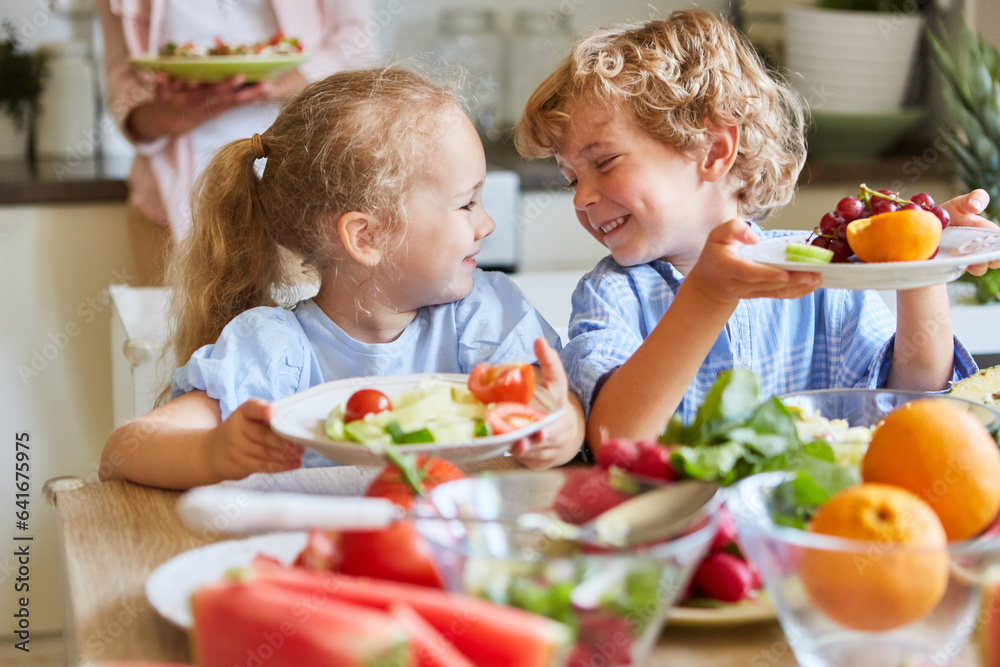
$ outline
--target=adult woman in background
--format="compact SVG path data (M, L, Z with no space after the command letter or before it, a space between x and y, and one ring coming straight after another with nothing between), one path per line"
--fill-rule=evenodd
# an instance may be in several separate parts
M176 243L186 236L190 223L190 195L195 179L216 149L234 139L264 131L276 117L280 102L307 84L340 69L370 65L375 59L376 41L364 32L372 16L371 0L103 0L98 4L103 33L109 109L123 134L137 149L129 179L130 195L127 217L128 232L137 274L133 285L162 285L166 261ZM185 83L145 72L129 64L130 56L153 53L169 42L211 45L217 37L228 43L255 43L267 39L278 30L299 40L310 59L297 68L270 80L248 85L241 75L218 83Z

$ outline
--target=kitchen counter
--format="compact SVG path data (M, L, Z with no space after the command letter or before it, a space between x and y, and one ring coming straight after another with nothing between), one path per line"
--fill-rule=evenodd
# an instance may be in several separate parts
M132 159L119 157L63 160L41 159L32 167L24 160L0 161L0 204L16 204L68 202L124 201L127 196L126 179ZM840 183L889 183L913 180L914 175L921 177L941 177L943 170L942 160L921 161L921 151L915 147L904 155L876 160L846 163L808 162L800 175L800 186ZM566 183L553 160L524 160L509 142L487 142L485 146L488 163L493 166L518 172L522 190L562 191Z
M131 158L110 158L104 159L48 160L39 159L34 166L23 160L0 160L0 205L67 202L92 202L125 201L128 192L126 179L131 163Z

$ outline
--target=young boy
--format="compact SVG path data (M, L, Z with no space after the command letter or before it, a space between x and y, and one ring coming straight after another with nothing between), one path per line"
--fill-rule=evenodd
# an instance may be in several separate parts
M740 246L788 232L763 232L757 224L771 209L789 202L806 153L802 102L790 88L773 78L753 51L730 25L702 9L675 12L668 20L598 31L579 40L569 57L533 92L514 137L519 151L528 158L554 155L575 194L574 203L581 226L612 252L577 285L564 360L571 384L588 411L587 441L594 448L608 435L635 439L656 437L676 410L689 422L721 369L747 366L759 374L763 396L826 387L888 387L936 391L977 369L968 352L953 338L946 290L943 285L898 291L896 322L876 292L819 289L819 274L787 271L740 258ZM989 201L985 192L978 190L945 204L958 226L993 226L977 214Z

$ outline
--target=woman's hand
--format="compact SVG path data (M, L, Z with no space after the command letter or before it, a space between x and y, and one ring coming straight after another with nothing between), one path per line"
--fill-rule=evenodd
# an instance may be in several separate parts
M187 133L201 125L234 108L258 102L278 102L299 91L306 83L306 78L296 70L292 70L275 79L251 84L246 83L245 76L238 75L217 83L203 83L182 81L162 75L157 76L156 98L153 102L135 107L126 121L126 126L133 139L142 142L150 142L164 136L174 136Z
M990 199L989 194L984 190L978 189L969 193L954 198L941 205L951 214L951 225L962 227L979 227L996 229L998 225L979 215L988 206ZM971 274L977 276L983 275L987 269L1000 268L1000 260L996 260L987 264L981 264L970 266L966 270Z
M560 418L539 432L518 441L511 447L510 452L521 464L534 469L544 469L565 463L572 459L582 446L584 438L584 421L582 409L576 397L569 392L567 376L558 353L542 337L535 341L534 350L539 363L541 376L540 384L555 397L561 399L561 405L564 409Z
M244 403L216 428L208 447L208 466L213 475L221 479L240 479L257 472L276 473L295 469L300 466L304 448L288 441L273 432L269 423L273 409L271 405L259 399L250 399Z

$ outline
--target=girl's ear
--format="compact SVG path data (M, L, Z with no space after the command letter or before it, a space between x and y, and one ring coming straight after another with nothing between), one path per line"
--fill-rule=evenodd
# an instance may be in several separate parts
M704 179L711 182L718 181L727 175L733 166L738 153L740 134L739 127L734 124L722 128L717 131L707 153L699 165Z
M344 247L353 259L364 266L373 267L377 265L381 259L382 251L381 247L376 244L375 221L370 215L358 212L348 212L340 217L337 223L338 235Z

